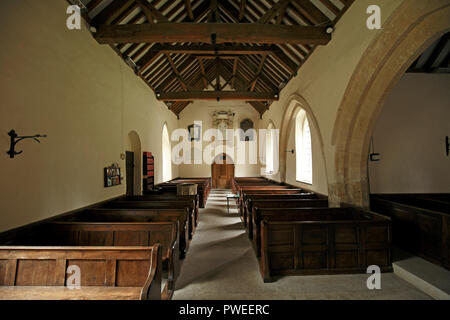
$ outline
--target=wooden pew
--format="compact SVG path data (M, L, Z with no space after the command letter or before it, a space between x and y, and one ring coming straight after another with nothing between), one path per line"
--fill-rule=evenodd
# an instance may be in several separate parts
M172 200L150 201L131 201L113 200L115 201L108 202L98 207L99 208L122 209L186 209L189 213L189 239L192 239L197 225L197 216L195 206L195 202L192 200L182 201L184 200Z
M324 196L321 196L315 193L305 193L283 194L262 194L246 193L243 197L243 209L244 211L243 216L247 220L243 223L246 225L252 221L249 217L251 214L253 205L253 201L266 200L280 201L287 200L324 200L328 201L328 198Z
M194 201L195 205L196 225L197 227L199 220L199 195L185 195L181 196L173 193L160 193L162 194L149 195L125 196L115 199L117 201Z
M353 208L348 207L346 208L325 208L321 207L315 208L259 208L255 206L253 208L253 234L252 243L258 258L261 254L261 221L265 219L272 221L291 221L289 220L298 221L314 221L331 220L335 219L340 220L354 220L357 218L366 216L366 212Z
M305 190L301 189L291 189L275 188L265 189L259 188L257 189L247 189L241 190L240 196L238 202L238 206L241 216L242 220L243 218L244 223L246 223L246 214L244 206L245 201L246 197L252 194L272 195L281 194L298 194L305 193Z
M199 197L200 204L200 208L204 208L210 191L210 178L179 178L171 181L162 183L155 186L155 188L160 188L164 192L168 192L176 194L177 190L177 184L184 183L195 183L198 185L198 189L197 189Z
M286 199L282 200L272 199L255 200L251 201L251 205L247 205L245 210L247 211L246 218L246 229L251 240L253 237L253 208L257 207L258 208L307 208L328 207L328 199L304 199L299 197L298 199Z
M408 201L408 204L397 202L399 200L388 200L382 197L375 195L371 195L371 210L390 217L392 219L393 239L393 243L403 249L413 254L415 254L431 262L450 269L450 214L445 212L441 212L411 205L411 203L418 204L416 201ZM427 203L427 207L431 206Z
M55 222L97 222L101 223L112 222L120 222L124 223L129 222L177 222L179 226L179 245L180 259L184 259L185 256L189 247L189 233L188 228L189 214L187 210L181 209L115 209L100 208L96 209L88 209L73 215L58 220Z
M431 196L416 194L373 194L372 197L377 198L383 199L407 205L439 212L446 213L450 214L450 201L448 202L444 199L435 199Z
M89 222L55 222L44 225L40 236L32 239L33 245L58 246L133 246L138 246L147 247L157 244L161 245L163 269L167 271L167 284L163 291L163 299L166 300L170 299L175 289L175 283L180 271L181 264L180 260L178 236L179 230L177 222L137 223L106 223L97 222L93 223Z
M263 182L270 181L266 178L262 177L235 177L232 182L232 192L236 194L238 192L237 189L238 185L241 184L245 184L246 182L250 183Z
M129 299L144 300L161 300L161 275L162 263L160 246L157 244L149 247L35 247L0 246L0 299L11 300L71 300L125 300ZM80 268L81 282L81 289L69 288L67 283L68 279L67 268L75 265Z
M392 272L391 241L391 232L390 219L373 213L361 215L350 217L343 215L316 215L312 214L307 217L299 217L295 219L286 218L285 221L273 221L269 216L264 218L260 224L262 243L262 251L260 261L260 269L264 282L271 282L276 275L308 275L333 274L366 273L368 265L378 265L382 272Z

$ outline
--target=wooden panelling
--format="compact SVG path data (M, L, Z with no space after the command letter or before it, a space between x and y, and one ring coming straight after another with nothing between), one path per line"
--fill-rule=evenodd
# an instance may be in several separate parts
M448 212L450 206L450 202L446 203L447 195L441 194L436 195L416 194L409 195L403 194L397 195L394 194L390 195L371 195L371 209L376 212L383 214L392 218L393 243L403 249L419 256L429 261L443 266L450 270L449 257L449 246L450 240L448 223L450 214Z

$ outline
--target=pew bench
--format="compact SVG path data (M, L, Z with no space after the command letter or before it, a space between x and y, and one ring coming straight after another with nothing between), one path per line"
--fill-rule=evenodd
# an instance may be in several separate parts
M256 200L251 198L249 198L245 207L246 214L244 216L246 220L245 227L251 240L253 237L253 208L318 208L328 208L328 199L312 199L302 198L301 195L296 199L285 199L281 200L275 199L260 199Z
M177 222L179 227L178 239L179 247L179 255L180 259L184 259L189 247L189 242L188 219L189 215L187 211L183 209L116 209L98 208L85 210L77 214L54 221L57 222L96 222L100 223L113 222L129 223L133 222L137 223L148 222Z
M157 244L150 247L34 247L0 246L0 299L17 300L44 300L48 299L65 300L69 299L80 300L112 300L116 299L155 300L161 300L161 275L162 263L160 246ZM80 270L80 288L69 288L71 275L66 272L69 266L78 266Z
M396 199L381 197L377 195L371 195L371 210L391 218L392 219L393 239L393 243L404 250L417 255L433 263L444 267L450 270L450 213L428 209L430 206L428 202L427 205L423 204L419 207L411 204L419 204L414 200L409 200L400 202ZM435 209L441 208L441 204L433 207Z
M265 283L274 281L274 276L287 275L312 275L366 273L368 266L375 265L380 267L381 272L392 272L391 239L390 219L374 213L367 213L363 215L350 217L329 215L303 219L301 217L297 219L281 221L271 221L267 218L262 219L260 226L262 242L261 258L259 259L261 275Z

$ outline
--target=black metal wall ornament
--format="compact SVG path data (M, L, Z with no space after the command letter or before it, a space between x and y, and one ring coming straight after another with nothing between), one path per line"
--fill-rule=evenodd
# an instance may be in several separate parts
M39 143L41 141L37 138L45 138L48 136L39 134L31 136L18 136L15 130L11 130L8 134L10 137L10 142L11 140L10 146L10 150L6 153L9 154L10 158L14 158L16 154L17 155L20 154L24 151L15 152L15 146L21 141L27 139L33 139Z
M450 154L450 140L448 136L446 136L446 155L449 156Z

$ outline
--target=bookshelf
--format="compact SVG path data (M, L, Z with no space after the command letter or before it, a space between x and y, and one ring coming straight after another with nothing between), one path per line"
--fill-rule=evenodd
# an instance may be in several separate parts
M143 191L149 191L154 189L154 158L151 152L143 152Z

